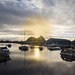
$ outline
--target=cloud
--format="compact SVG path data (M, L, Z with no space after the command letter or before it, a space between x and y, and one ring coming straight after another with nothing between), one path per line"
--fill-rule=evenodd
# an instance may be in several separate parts
M74 15L75 17L75 3L74 5L75 1L73 0L43 0L44 6L43 11L45 8L46 10L46 11L45 14L48 15L49 18L53 20L52 21L56 24L63 25L74 25L75 23L74 21L75 19ZM46 9L46 8L47 8L48 9ZM47 13L46 14L46 12L47 12Z
M36 16L34 17L38 16L42 17L48 20L50 20L51 24L53 25L57 25L61 26L59 25L63 26L62 25L71 27L75 27L74 23L75 25L75 0L0 0L0 28L1 30L4 29L2 30L6 29L4 30L8 29L6 30L12 29L10 28L17 29L15 28L21 29L22 25L26 22L26 20L30 18L31 20L31 17ZM72 28L71 29L72 31Z
M17 0L12 0L12 1L11 0L0 0L0 26L4 26L4 24L7 24L7 25L20 25L25 22L24 22L26 18L33 16L33 15L37 15L38 13L37 13L37 9L35 9L35 5L31 5L31 3L28 3L27 1L23 3L23 2L17 1ZM34 9L35 9L35 10Z
M75 16L74 11L75 13L75 4L74 6L75 1L73 0L67 0L69 1L65 0L36 0L38 1L34 0L0 0L0 12L1 10L0 15L0 23L11 24L20 24L24 22L25 18L28 18L32 16L38 16L36 15L42 16L46 18L48 18L53 22L56 24L56 23L60 25L74 25Z
M11 24L15 25L23 23L25 19L30 17L33 16L38 16L36 15L42 16L46 18L49 18L52 22L56 24L63 25L63 24L66 25L74 25L75 16L74 11L75 13L75 4L74 6L75 1L73 0L67 0L69 1L65 0L37 0L39 1L33 0L0 0L0 12L1 10L0 15L0 23Z

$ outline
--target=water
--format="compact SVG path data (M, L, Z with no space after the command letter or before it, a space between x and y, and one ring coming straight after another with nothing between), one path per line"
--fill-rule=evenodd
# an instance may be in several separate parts
M66 74L71 75L75 75L75 61L71 62L67 61L69 62L63 60L61 57L60 53L60 49L59 51L49 51L45 46L44 49L41 51L40 51L38 46L37 46L33 49L32 49L28 46L29 47L29 51L26 52L19 50L19 46L21 45L18 44L12 44L12 47L10 48L9 49L11 53L10 54L10 58L12 59L6 62L1 62L0 65L0 75L68 75ZM0 46L4 46L7 44L0 44Z

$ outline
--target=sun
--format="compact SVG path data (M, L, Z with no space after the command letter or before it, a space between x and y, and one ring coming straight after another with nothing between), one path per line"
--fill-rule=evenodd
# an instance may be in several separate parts
M43 18L37 17L31 17L33 18L29 18L25 23L23 28L25 29L23 30L29 31L33 34L30 34L34 37L38 38L40 36L46 37L49 32L51 28L50 29L50 24L48 20Z

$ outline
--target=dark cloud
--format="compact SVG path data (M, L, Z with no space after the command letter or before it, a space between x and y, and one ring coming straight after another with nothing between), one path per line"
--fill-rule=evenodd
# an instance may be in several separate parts
M25 19L34 15L37 15L38 14L37 10L34 10L29 7L25 4L20 2L10 1L6 0L8 1L3 1L4 3L1 2L0 5L0 26L3 27L1 26L5 27L4 24L6 24L10 26L11 25L16 25L19 26L17 25L22 25L25 21ZM17 26L15 26L15 27L16 27Z
M3 0L1 0L0 5L0 23L1 23L0 25L3 24L15 25L19 25L23 23L24 23L26 18L30 18L32 16L38 16L36 15L41 16L47 18L48 18L54 22L55 24L64 25L71 25L75 23L74 20L75 20L75 16L74 18L75 14L74 15L75 9L74 11L75 4L74 6L75 1L73 0L69 1L71 0L66 1L68 0L60 0L62 1L56 0L45 0L37 1L37 2L34 0L35 1L29 0L24 0L26 1L22 0L12 0L14 1L6 0L1 1Z

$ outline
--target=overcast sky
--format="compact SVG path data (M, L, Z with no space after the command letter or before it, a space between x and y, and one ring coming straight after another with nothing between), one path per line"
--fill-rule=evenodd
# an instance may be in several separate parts
M74 34L75 36L75 0L0 0L0 34L3 38L6 35L16 35L16 37L17 37L22 34L23 31L22 26L26 23L27 19L31 19L33 16L37 17L35 16L41 17L49 21L50 21L51 24L50 25L52 28L52 30L49 35L50 37L50 35L56 37L54 36L61 38L59 37L66 38L75 38ZM28 30L25 31L27 34L28 35L32 34L32 32ZM8 39L10 38L6 36Z

